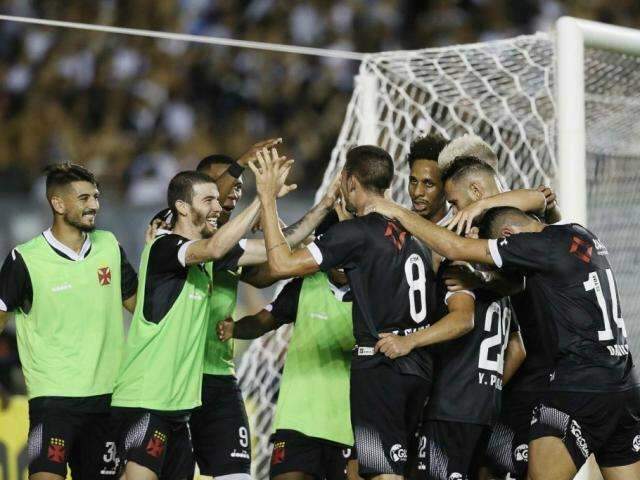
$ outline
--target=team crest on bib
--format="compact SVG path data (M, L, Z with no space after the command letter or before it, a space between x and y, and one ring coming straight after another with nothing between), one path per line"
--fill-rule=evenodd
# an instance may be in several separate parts
M635 436L632 443L632 447L635 453L640 452L640 435L636 435L638 436Z
M98 268L98 278L99 284L103 286L112 284L111 283L111 271L109 266L105 267Z

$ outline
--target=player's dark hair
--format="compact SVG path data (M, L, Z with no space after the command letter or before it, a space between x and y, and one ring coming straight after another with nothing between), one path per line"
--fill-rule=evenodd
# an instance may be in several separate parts
M208 170L212 165L228 165L232 164L235 160L231 157L227 155L221 154L213 154L203 158L197 165L196 170L200 172L204 172Z
M475 156L466 155L464 156L457 156L441 173L442 180L443 184L449 180L457 181L458 180L469 174L477 172L483 172L490 175L495 176L497 175L495 169Z
M441 151L451 142L439 133L434 132L427 135L416 140L411 144L407 159L407 160L411 168L416 160L429 160L437 162Z
M46 188L47 196L49 196L52 190L57 188L66 186L73 182L80 181L86 181L98 187L98 183L95 178L94 174L82 166L66 162L66 163L55 164L49 165L43 169L46 176Z
M487 239L499 238L504 227L508 225L513 226L524 226L529 224L534 218L521 210L513 207L493 207L487 211L478 225L479 229L479 237Z
M394 167L392 158L384 149L371 145L362 145L350 149L347 154L345 168L348 176L355 176L365 189L381 194L390 187L394 172Z
M181 200L189 204L193 202L194 186L198 184L209 183L215 183L209 176L202 172L194 171L184 171L175 175L170 181L167 192L167 198L168 206L171 210L174 222L178 218L178 214L174 204L179 200Z

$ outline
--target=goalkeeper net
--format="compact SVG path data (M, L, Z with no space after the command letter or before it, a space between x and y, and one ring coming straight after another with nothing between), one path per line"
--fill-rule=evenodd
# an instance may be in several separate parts
M510 189L553 185L557 174L554 79L555 45L552 37L543 33L501 41L413 51L390 52L368 55L362 63L345 119L319 194L323 192L344 163L346 152L353 146L364 143L376 144L386 149L396 161L397 174L392 185L395 199L407 203L408 164L405 160L412 140L433 130L452 138L469 132L481 136L497 153L499 174ZM640 66L638 57L603 50L585 49L585 80L589 225L603 240L608 247L617 277L628 332L632 341L640 338L635 319L640 313L640 283L636 280L640 266L640 253L636 238L640 228ZM290 330L284 328L253 343L240 362L239 375L251 415L254 440L254 473L257 479L268 478L271 424ZM639 353L637 342L631 348Z

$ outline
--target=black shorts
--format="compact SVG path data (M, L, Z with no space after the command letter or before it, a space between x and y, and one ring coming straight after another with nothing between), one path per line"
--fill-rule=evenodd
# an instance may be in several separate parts
M283 429L276 431L272 438L273 444L270 471L270 479L289 472L302 472L319 480L345 480L347 463L351 456L351 448L308 436L296 431Z
M425 420L420 429L418 453L417 478L429 480L468 480L472 471L472 465L479 452L484 450L489 432L488 426L458 422L434 420Z
M591 393L577 392L551 392L545 395L539 406L535 410L531 427L531 440L548 436L561 438L572 457L578 470L592 452L599 466L604 467L624 466L640 461L640 387L624 392Z
M431 388L431 382L419 376L399 373L390 366L383 363L371 368L361 369L352 369L350 386L351 412L352 423L354 430L360 476L367 477L383 474L405 475L408 466L408 450L415 451L414 445L416 440L415 436L422 413Z
M30 427L28 441L29 476L41 472L52 473L66 478L68 464L74 479L82 479L115 478L118 462L116 452L116 430L110 413L85 413L56 408L40 408L29 402Z
M482 465L488 467L496 476L503 476L508 473L515 480L525 480L528 464L528 445L533 411L540 401L542 393L525 391L507 392L503 398L501 416L492 428L486 451L480 461Z
M117 478L121 475L128 461L132 461L153 471L159 479L176 480L191 478L194 470L193 454L188 425L186 418L165 416L155 412L140 409L114 408L114 415L119 427L118 443L117 445L120 468Z
M208 476L218 477L224 475L243 473L249 475L251 470L251 453L249 424L241 392L235 377L230 375L224 376L204 375L202 391L202 406L194 410L189 421L192 437L195 459L201 473Z

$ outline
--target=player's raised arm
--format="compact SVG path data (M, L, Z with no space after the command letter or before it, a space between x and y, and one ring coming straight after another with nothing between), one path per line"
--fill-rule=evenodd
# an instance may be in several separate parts
M546 198L544 193L538 190L526 189L520 189L501 193L481 199L459 210L456 214L445 226L451 230L455 230L457 234L465 233L469 233L475 221L491 208L504 207L510 207L517 208L522 211L536 214L542 217L545 213L546 209Z
M255 154L263 148L272 148L281 143L282 143L282 138L272 138L256 143L227 168L220 176L214 179L218 188L220 197L222 200L226 199L247 166L248 166L249 162L255 159Z
M489 244L487 240L474 239L461 237L452 232L433 223L389 200L378 198L368 211L374 211L387 217L399 221L406 230L423 242L431 249L452 261L465 261L495 265L489 248Z
M304 276L318 271L319 267L311 253L306 249L292 251L283 234L278 219L276 199L279 188L279 178L285 165L279 158L275 149L271 151L265 149L257 154L257 161L249 164L256 177L256 184L260 200L262 204L262 223L267 251L269 265L275 275L283 277L298 276Z

